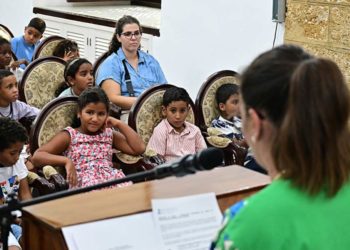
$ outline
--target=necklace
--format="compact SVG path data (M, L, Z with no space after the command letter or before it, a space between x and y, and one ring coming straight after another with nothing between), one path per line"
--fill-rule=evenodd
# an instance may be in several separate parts
M10 112L6 115L4 115L4 114L0 112L0 115L3 117L8 117L12 118L13 111L13 107L11 102L10 105Z

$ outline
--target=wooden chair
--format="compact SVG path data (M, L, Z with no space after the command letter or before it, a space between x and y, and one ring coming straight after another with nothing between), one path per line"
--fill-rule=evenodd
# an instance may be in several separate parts
M13 34L5 25L1 24L0 25L0 37L2 37L9 41L14 37Z
M232 142L230 139L217 136L210 136L207 131L210 126L212 120L219 116L219 113L215 98L216 90L222 85L228 83L234 83L239 84L238 74L236 72L229 70L223 70L210 75L207 79L202 85L197 95L195 105L195 110L198 117L196 125L201 129L203 135L206 140L208 146L213 146L218 148L222 148L224 152L225 161L225 165L229 165L236 164L243 165L246 153L246 149L239 146Z
M19 85L19 99L31 105L40 109L44 107L44 105L55 98L55 92L61 85L64 80L64 74L65 62L63 59L55 57L44 57L36 60L31 63L26 69L24 73L21 81Z
M34 52L33 57L33 61L36 59L43 57L49 56L53 56L53 52L55 48L59 42L65 39L64 37L54 35L46 38L39 44Z
M174 85L166 84L155 86L150 88L144 92L139 96L134 104L131 108L129 115L128 121L128 125L132 128L139 134L146 145L147 145L150 138L152 134L153 130L159 123L163 119L161 110L162 102L163 95L166 89L173 87ZM131 171L136 172L141 170L150 169L158 165L165 163L165 159L161 156L156 154L152 149L148 149L144 154L142 159L124 160L125 156L124 154L118 155L118 159L122 162L131 165L134 169ZM187 121L195 124L194 105L193 101L190 104L192 108L187 118ZM126 166L125 169L129 169Z
M73 120L76 115L78 106L77 102L78 98L73 96L58 98L48 103L42 110L35 120L30 133L30 149L32 156L38 148L52 139L55 135L66 127L72 125ZM64 180L65 173L64 169L60 168L56 168L59 173L53 174L45 177L55 186L55 191L63 190L68 188L68 184ZM43 173L39 172L43 176L48 174L44 169Z
M150 88L141 94L137 99L130 111L128 121L128 125L136 131L141 137L146 145L147 145L150 138L152 134L153 130L159 123L163 118L161 110L162 102L163 95L166 89L173 87L175 85L167 84L155 86ZM195 124L196 122L196 117L194 113L194 108L195 106L193 102L190 103L191 107L192 107L186 119L189 122Z

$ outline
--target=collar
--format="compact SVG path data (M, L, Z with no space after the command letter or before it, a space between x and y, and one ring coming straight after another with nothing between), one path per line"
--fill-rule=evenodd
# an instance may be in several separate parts
M174 127L170 124L166 118L165 117L164 121L168 131L168 134L186 134L190 133L190 131L186 123L186 121L184 122L184 126L185 126L184 130L181 132L176 131Z
M122 61L125 59L127 61L123 50L122 47L120 47L117 52L117 54L116 52L118 58ZM145 57L143 53L139 50L137 51L138 57L138 64L143 63L145 63Z
M233 119L234 119L233 117L232 121L230 120L228 120L224 118L221 116L219 116L218 120L222 121L231 125L234 125Z

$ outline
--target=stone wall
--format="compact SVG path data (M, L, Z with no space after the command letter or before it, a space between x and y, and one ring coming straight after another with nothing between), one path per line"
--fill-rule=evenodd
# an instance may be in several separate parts
M300 45L310 52L316 55L333 59L341 68L349 83L350 77L350 0L287 0L287 9L285 27L285 43L291 43Z

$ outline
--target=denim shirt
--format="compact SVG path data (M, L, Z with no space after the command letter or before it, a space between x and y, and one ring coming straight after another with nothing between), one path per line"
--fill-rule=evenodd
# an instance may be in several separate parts
M152 56L140 50L138 52L139 61L138 62L138 67L137 71L130 65L126 59L122 48L118 49L117 53L113 53L105 59L105 60L100 66L97 73L96 81L96 85L101 86L101 84L104 80L111 79L121 85L121 96L129 96L126 85L125 80L125 71L123 63L124 58L126 61L126 66L129 72L134 91L136 96L138 96L144 91L150 87L156 85L168 83L161 68L157 60Z

